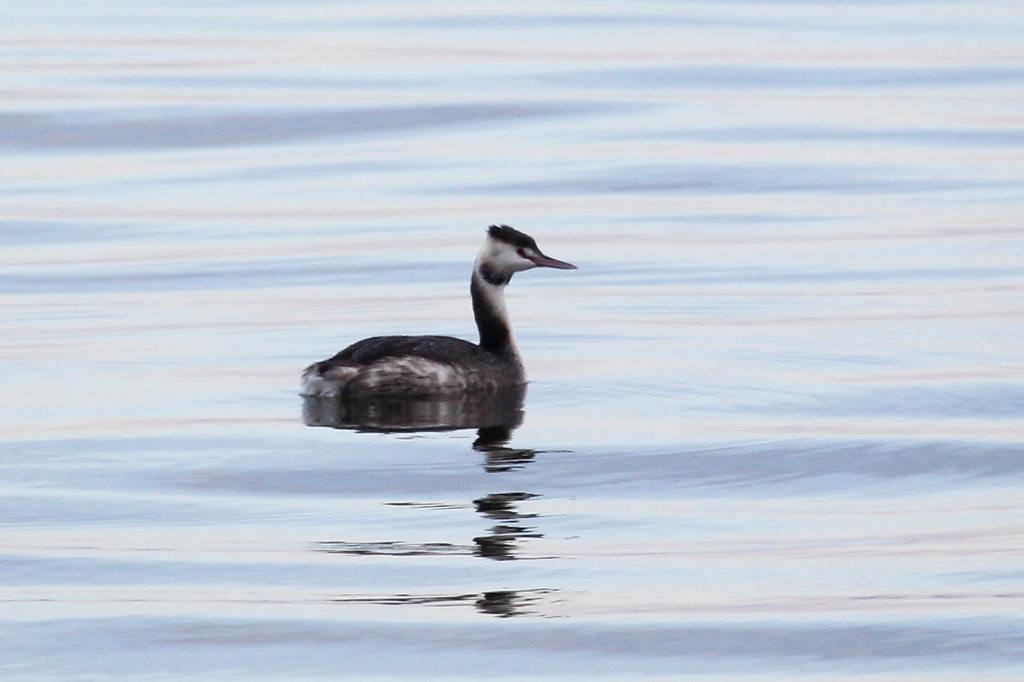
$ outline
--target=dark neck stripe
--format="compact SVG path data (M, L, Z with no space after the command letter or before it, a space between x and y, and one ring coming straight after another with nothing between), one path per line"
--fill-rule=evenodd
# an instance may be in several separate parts
M507 275L501 275L488 263L485 262L480 264L478 271L483 279L490 284L497 286L503 286L508 284L511 278L511 274Z
M471 280L471 295L474 314L480 337L479 345L487 351L497 354L507 353L511 346L511 333L506 321L485 294L482 288L486 286L475 275Z

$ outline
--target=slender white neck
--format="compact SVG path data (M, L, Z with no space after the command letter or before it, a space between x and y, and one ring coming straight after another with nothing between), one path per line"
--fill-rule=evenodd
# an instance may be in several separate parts
M471 281L471 294L475 318L480 336L480 346L494 354L511 356L518 359L519 355L513 336L505 303L504 291L509 278L496 273L484 258L478 257L475 263Z

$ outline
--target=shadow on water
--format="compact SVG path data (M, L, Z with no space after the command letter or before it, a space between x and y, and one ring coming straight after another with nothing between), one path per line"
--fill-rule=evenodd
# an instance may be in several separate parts
M478 429L471 449L484 455L483 468L487 473L497 474L518 470L532 462L538 453L536 449L509 447L512 434L522 423L525 386L506 391L408 399L378 399L304 398L303 418L306 425L372 433L410 433ZM472 508L484 518L495 523L484 533L464 544L441 542L416 543L394 540L373 542L325 541L317 543L315 551L346 556L404 557L427 556L473 556L498 561L553 558L541 556L522 556L521 541L544 536L528 523L539 515L520 511L520 505L540 495L533 493L517 491L491 493L472 500ZM550 589L488 591L454 595L397 594L372 596L355 595L333 598L334 603L429 606L459 606L472 604L480 613L504 618L522 615L540 615L545 595L557 592ZM388 506L432 511L465 509L468 505L431 502L388 502Z

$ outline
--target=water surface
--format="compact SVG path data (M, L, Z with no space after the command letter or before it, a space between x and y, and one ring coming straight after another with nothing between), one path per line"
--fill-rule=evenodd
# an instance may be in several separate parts
M951 680L1020 678L1023 668L1024 325L1024 153L1022 16L1016 3L519 3L304 3L18 3L7 13L0 70L0 352L4 405L0 429L0 641L4 679L283 678L679 677ZM522 273L509 288L509 307L532 380L524 397L489 405L435 404L338 409L304 403L296 393L299 369L368 334L435 333L473 337L467 270L489 222L514 224L579 271Z

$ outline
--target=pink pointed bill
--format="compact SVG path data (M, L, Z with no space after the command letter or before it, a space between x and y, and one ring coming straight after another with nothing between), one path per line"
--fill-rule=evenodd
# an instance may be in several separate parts
M570 263L539 254L536 256L532 256L530 259L537 267L547 267L559 269L577 269L577 266Z

